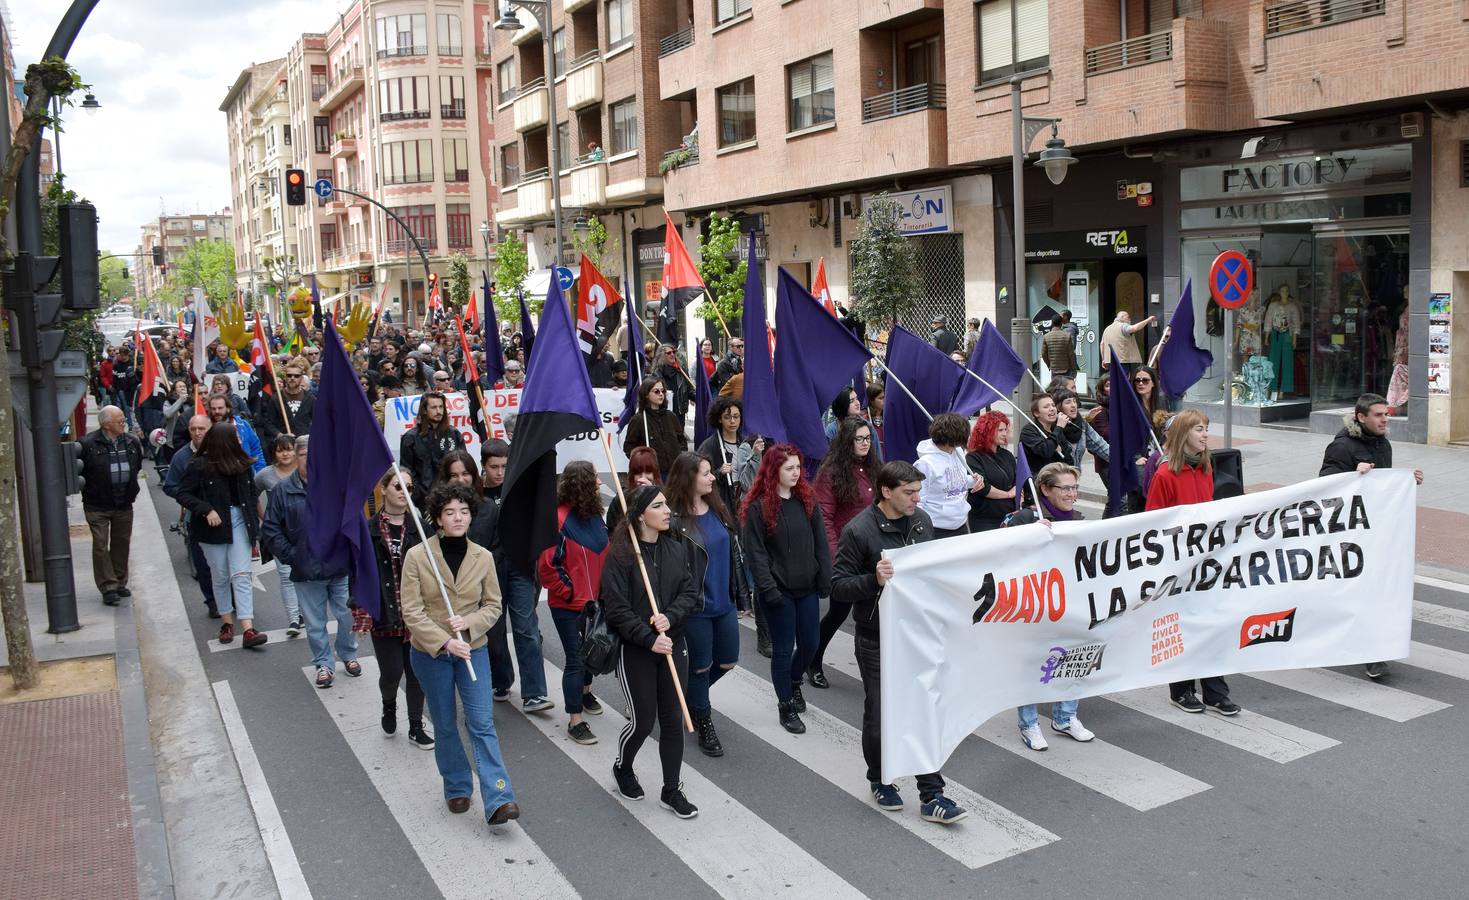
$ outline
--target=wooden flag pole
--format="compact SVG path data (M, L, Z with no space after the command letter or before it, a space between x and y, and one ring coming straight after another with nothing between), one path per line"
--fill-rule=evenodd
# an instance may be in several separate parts
M732 334L718 307L715 296L706 287L705 290L707 301L713 308L716 314L717 319L726 338L727 342L732 340Z
M420 538L420 544L424 545L432 570L446 608L450 616L455 615L448 592L436 559L430 549L426 546L428 541L419 513L412 499L410 490L402 477L402 469L395 462L393 470L407 503L410 514ZM469 660L464 660L472 683L478 681L473 667ZM462 641L464 639L461 632L455 631L455 638Z
M272 392L277 401L286 433L293 434L289 417L283 398L283 388L275 374L274 365L270 360L269 348L265 352L267 373L270 375Z
M659 615L659 609L641 550L639 540L611 452L611 435L603 428L600 441L605 452L611 477L624 512L624 520L628 528L643 583L654 616ZM670 653L666 658L687 731L693 733L694 727L673 657Z

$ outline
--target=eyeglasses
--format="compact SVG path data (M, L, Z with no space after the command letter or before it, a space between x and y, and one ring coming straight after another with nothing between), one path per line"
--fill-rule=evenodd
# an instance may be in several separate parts
M435 381L449 382L447 381L451 380L446 376L435 376Z
M1058 485L1052 485L1049 489L1062 494L1075 494L1079 493L1079 485L1072 484L1074 485L1066 485L1062 486Z
M866 443L870 444L873 438L869 435L860 435L853 438L855 443Z

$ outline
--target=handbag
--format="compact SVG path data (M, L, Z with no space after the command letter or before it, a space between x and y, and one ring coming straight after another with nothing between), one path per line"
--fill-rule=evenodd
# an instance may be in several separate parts
M594 675L610 674L616 667L620 655L621 639L609 626L601 603L590 599L583 608L583 629L581 653L586 671Z

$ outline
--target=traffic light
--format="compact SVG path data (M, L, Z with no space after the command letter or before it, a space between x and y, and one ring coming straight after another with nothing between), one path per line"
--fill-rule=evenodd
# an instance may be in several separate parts
M287 169L285 175L286 186L285 191L286 203L290 206L304 206L306 202L306 173L299 169Z
M160 267L164 265L164 251L163 246L159 245L152 248L152 254L153 266Z
M60 254L62 258L62 291L65 309L76 312L94 310L100 308L100 269L98 245L98 221L95 209L90 203L79 202L59 205L57 209Z
M85 483L83 475L84 462L81 457L81 444L77 442L62 442L60 446L63 458L63 475L65 483L65 490L67 495L77 494L81 492Z

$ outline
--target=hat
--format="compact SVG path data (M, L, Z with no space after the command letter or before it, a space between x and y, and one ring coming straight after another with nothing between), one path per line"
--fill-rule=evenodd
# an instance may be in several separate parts
M947 316L941 313L935 313L931 319L931 323L936 324L947 324Z
M612 372L626 372L628 369L628 363L624 360L618 360L612 363L611 368Z

